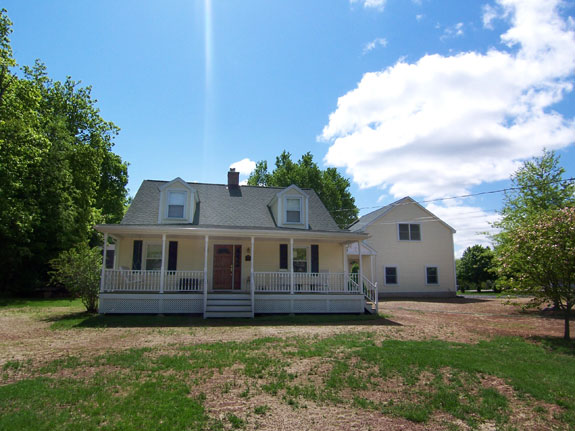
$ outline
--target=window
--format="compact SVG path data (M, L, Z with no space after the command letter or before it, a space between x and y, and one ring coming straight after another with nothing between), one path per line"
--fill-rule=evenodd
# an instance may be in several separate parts
M301 223L301 207L302 201L298 198L286 198L286 223Z
M161 270L162 252L162 248L161 244L148 244L146 249L145 270Z
M168 193L168 211L167 218L184 218L184 210L186 199L186 192L172 191Z
M299 248L293 248L293 272L307 272L307 248L303 247Z
M417 241L421 240L420 224L398 224L399 240L406 241Z
M398 276L397 267L385 267L385 284L388 285L393 285L398 284Z
M435 285L439 284L438 275L438 267L433 267L429 266L431 267L426 267L426 284L431 285Z
M108 249L106 251L106 256L105 265L106 269L113 269L114 267L115 254L115 250L113 248L112 250Z

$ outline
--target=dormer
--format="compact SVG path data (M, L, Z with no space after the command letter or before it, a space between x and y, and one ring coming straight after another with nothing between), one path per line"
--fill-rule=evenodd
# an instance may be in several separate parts
M160 202L158 218L158 224L187 223L192 223L199 200L199 198L196 190L179 177L160 187Z
M277 193L268 205L273 215L277 225L281 227L301 229L309 229L308 215L309 209L309 195L293 184Z

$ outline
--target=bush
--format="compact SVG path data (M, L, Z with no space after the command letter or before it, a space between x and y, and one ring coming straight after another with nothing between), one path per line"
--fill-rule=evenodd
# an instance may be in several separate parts
M101 250L98 248L90 248L86 243L81 245L67 251L61 252L57 258L50 261L51 266L54 270L50 272L52 283L61 284L75 297L80 298L87 311L92 313L97 312L102 260Z

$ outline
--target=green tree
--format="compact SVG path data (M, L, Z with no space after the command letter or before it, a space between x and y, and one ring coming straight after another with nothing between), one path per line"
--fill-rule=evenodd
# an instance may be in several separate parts
M321 200L338 225L343 228L347 227L357 219L358 210L355 204L355 200L349 190L350 184L349 180L341 176L335 168L320 169L314 161L311 153L304 154L297 163L293 162L290 153L284 150L276 159L275 168L270 174L267 161L259 161L248 179L248 185L259 186L286 187L292 184L302 188L310 188L316 191Z
M575 301L575 207L567 207L560 209L553 209L541 212L531 217L513 230L513 235L509 235L506 246L501 252L499 256L501 271L505 274L514 274L506 279L507 287L515 292L533 295L532 306L538 306L544 303L552 303L564 313L564 339L570 339L569 323Z
M91 227L96 223L117 221L122 217L126 200L127 166L112 150L113 140L119 130L113 123L102 120L89 87L83 87L69 77L64 82L54 81L48 77L45 66L38 60L32 67L23 66L19 75L14 72L15 64L10 46L11 23L5 10L1 10L0 17L0 241L0 258L3 264L0 270L0 291L19 292L41 286L48 281L49 262L63 250L67 250L82 242L89 241L94 245L101 241Z
M57 258L53 259L50 263L53 269L50 273L52 283L64 286L73 296L81 299L88 312L94 313L98 311L98 304L102 259L102 250L98 247L90 248L86 243L82 243L75 248L61 252Z
M575 184L571 182L562 180L565 170L560 165L560 158L554 151L544 150L540 157L536 157L526 162L511 176L512 190L505 193L503 208L501 212L502 220L495 225L503 230L503 235L497 239L505 240L505 231L512 229L530 217L546 210L562 208L575 203Z
M476 288L479 292L483 286L488 287L493 285L496 277L494 262L494 253L490 248L479 245L474 245L466 249L457 264L457 280L463 292L465 289Z
M553 151L543 150L542 155L525 162L511 177L512 190L505 194L503 208L501 212L502 219L493 225L501 230L494 236L495 252L501 263L501 256L509 254L508 249L514 241L517 234L516 230L532 219L547 211L559 209L575 204L575 183L562 179L565 171L561 166L559 156ZM498 284L505 288L507 280L518 278L513 272L513 266L508 265L504 268L499 268Z

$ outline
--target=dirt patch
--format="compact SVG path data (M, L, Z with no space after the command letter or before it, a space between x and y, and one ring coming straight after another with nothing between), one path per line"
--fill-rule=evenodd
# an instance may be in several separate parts
M288 325L272 322L268 325L248 326L230 322L227 326L219 322L213 326L161 328L90 328L51 331L50 323L39 313L13 312L8 309L0 310L0 366L8 361L25 361L44 362L68 356L92 357L108 351L144 347L157 347L168 350L176 346L223 341L246 341L263 337L274 337L311 336L324 337L349 332L369 330L376 333L376 339L425 340L433 339L469 343L499 335L513 335L525 337L542 336L561 337L564 323L558 318L543 317L536 313L524 313L521 308L527 299L515 300L516 304L508 305L504 299L455 299L442 300L389 300L380 302L380 312L390 317L386 320L346 324Z
M52 331L47 316L63 310L35 311L0 309L0 369L4 368L2 385L27 378L31 374L37 375L40 367L57 359L76 358L82 362L102 354L134 348L151 347L150 355L176 354L182 346L229 341L248 341L264 337L286 338L300 336L312 339L354 332L372 331L376 344L386 339L415 340L436 339L455 342L470 343L500 335L511 335L525 337L562 337L564 321L538 312L524 312L521 307L528 300L520 298L510 305L506 300L493 298L441 300L387 300L380 303L380 313L387 315L386 319L338 324L286 324L279 322L261 323L256 320L253 326L231 322L204 323L201 327L173 327L89 328ZM211 416L232 427L232 419L241 421L245 430L295 430L314 429L329 430L417 430L468 429L468 425L447 414L436 412L426 424L419 424L374 410L357 408L353 401L356 396L378 405L384 405L391 400L403 402L409 393L402 378L391 376L387 378L368 376L369 370L357 369L357 376L378 384L359 390L344 390L341 395L346 402L337 405L316 402L298 397L287 399L282 392L275 396L261 389L266 380L247 378L238 365L230 368L207 373L193 384L194 389L190 396L205 395L205 406ZM518 429L542 430L561 426L556 417L562 413L560 407L517 395L505 381L491 376L481 376L477 388L493 388L508 399L511 412L508 427ZM265 349L267 355L290 362L285 370L293 376L290 384L320 388L332 366L332 362L317 358L289 359L284 351ZM119 368L103 365L85 368L79 367L61 368L51 376L59 378L91 379L97 374L119 373ZM434 376L430 374L422 374L417 385L421 390ZM496 429L498 425L494 422L480 425L482 430ZM450 380L450 370L442 370L444 380Z

